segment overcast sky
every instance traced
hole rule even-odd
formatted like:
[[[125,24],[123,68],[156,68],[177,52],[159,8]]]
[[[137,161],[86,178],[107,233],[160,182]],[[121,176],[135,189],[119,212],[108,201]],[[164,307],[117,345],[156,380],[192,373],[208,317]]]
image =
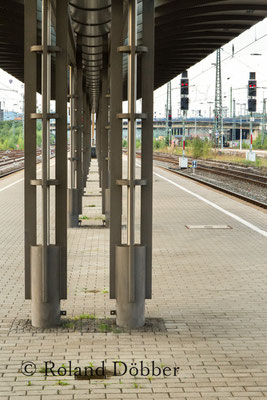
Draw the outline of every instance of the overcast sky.
[[[222,61],[222,80],[223,106],[230,108],[230,88],[232,85],[233,91],[233,97],[236,101],[236,110],[238,115],[240,108],[240,104],[247,104],[247,85],[250,71],[256,73],[258,89],[257,94],[257,110],[261,112],[263,98],[267,96],[267,18],[251,28],[235,39],[224,46],[221,53]],[[214,109],[215,89],[215,66],[211,64],[216,63],[216,52],[215,52],[188,70],[188,74],[190,82],[190,105],[189,116],[194,116],[200,109],[203,116],[209,116],[210,111]],[[0,69],[0,101],[2,102],[2,108],[10,110],[20,111],[22,108],[22,103],[23,87],[22,83]],[[165,107],[167,95],[167,85],[165,85],[154,92],[154,106],[155,114],[158,118],[165,116]],[[172,80],[172,113],[174,117],[177,115],[180,99],[180,75]],[[234,55],[232,58],[232,46],[234,43]],[[10,89],[15,90],[14,92],[2,90],[1,89]],[[256,53],[262,55],[251,55]]]

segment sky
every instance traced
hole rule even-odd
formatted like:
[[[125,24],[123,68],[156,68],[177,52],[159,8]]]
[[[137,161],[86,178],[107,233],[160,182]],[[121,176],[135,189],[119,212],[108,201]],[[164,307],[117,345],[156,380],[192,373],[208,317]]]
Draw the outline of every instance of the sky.
[[[223,106],[228,108],[228,114],[230,107],[230,88],[232,87],[233,95],[236,105],[236,114],[238,115],[240,111],[245,112],[247,101],[247,85],[249,77],[249,72],[256,72],[257,86],[257,111],[261,113],[263,106],[263,98],[267,96],[267,19],[263,20],[224,46],[223,45],[221,54],[222,62],[222,84]],[[189,84],[190,89],[189,93],[190,101],[188,116],[192,117],[199,114],[200,110],[202,116],[208,117],[213,114],[215,95],[215,65],[211,65],[216,62],[216,51],[188,70]],[[23,99],[23,84],[7,73],[0,69],[0,101],[4,110],[21,112]],[[158,118],[165,118],[165,107],[167,96],[167,84],[154,91],[154,116]],[[172,82],[172,114],[175,118],[178,114],[180,98],[180,89],[179,85],[181,76],[177,76]],[[234,53],[232,56],[232,47],[234,44]],[[140,102],[138,106],[139,112],[141,107]]]
[[[249,72],[256,72],[257,86],[257,111],[262,111],[263,103],[262,105],[263,97],[267,97],[267,19],[263,20],[224,46],[223,45],[221,53],[222,65],[222,88],[223,106],[230,108],[230,88],[233,87],[233,97],[236,103],[236,112],[239,113],[242,106],[243,113],[247,99],[247,87],[249,76]],[[199,109],[203,116],[209,116],[210,111],[213,113],[215,97],[215,75],[216,69],[214,63],[216,63],[216,51],[188,70],[189,86],[189,94],[190,102],[188,116],[192,116],[199,115]],[[165,85],[154,92],[154,114],[158,118],[165,116],[165,106],[167,98],[167,85]],[[172,80],[172,113],[173,117],[177,116],[180,99],[180,81],[181,75]],[[234,55],[232,58],[232,45],[234,45]],[[257,53],[262,55],[251,55]],[[214,104],[207,104],[212,101]]]

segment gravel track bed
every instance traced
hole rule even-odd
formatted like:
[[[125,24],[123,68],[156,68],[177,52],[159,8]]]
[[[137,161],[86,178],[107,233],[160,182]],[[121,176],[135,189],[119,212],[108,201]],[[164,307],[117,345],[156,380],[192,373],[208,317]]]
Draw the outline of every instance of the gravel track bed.
[[[250,198],[261,202],[267,204],[267,189],[257,184],[250,183],[240,180],[216,174],[215,172],[205,171],[199,170],[196,168],[195,172],[195,176],[200,179],[209,183],[217,185],[223,188],[237,193]],[[165,162],[154,160],[154,165],[165,168],[169,166],[177,170],[177,165]],[[183,174],[186,174],[193,177],[193,173],[191,167],[186,170],[182,170]]]
[[[215,184],[221,187],[251,198],[264,203],[267,204],[267,189],[259,185],[232,178],[219,175],[214,172],[205,171],[197,170],[196,168],[195,176],[206,181],[210,183]],[[191,176],[193,175],[191,168],[182,172]]]

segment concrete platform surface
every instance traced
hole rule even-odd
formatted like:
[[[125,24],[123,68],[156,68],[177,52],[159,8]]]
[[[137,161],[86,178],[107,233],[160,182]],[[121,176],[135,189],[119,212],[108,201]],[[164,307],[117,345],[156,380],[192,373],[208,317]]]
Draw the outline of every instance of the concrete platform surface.
[[[267,259],[266,255],[267,235],[267,213],[186,179],[155,168],[154,187],[153,299],[146,302],[147,325],[143,330],[127,332],[115,328],[109,311],[115,309],[115,301],[108,298],[108,277],[109,232],[103,225],[101,210],[101,195],[98,183],[97,163],[93,160],[83,204],[82,227],[69,230],[68,299],[62,303],[62,309],[67,311],[63,327],[47,331],[30,328],[30,301],[24,299],[23,246],[23,172],[0,180],[0,245],[1,257],[0,294],[1,298],[0,319],[0,399],[65,399],[186,399],[225,400],[229,399],[258,400],[267,398]],[[73,376],[76,367],[97,369],[103,362],[107,369],[114,375],[114,361],[122,373],[128,368],[122,376],[110,376],[105,379],[79,380]],[[53,377],[51,370],[45,371],[45,365],[51,361],[55,364]],[[66,377],[57,373],[60,366],[66,373]],[[165,367],[171,376],[162,376]]]

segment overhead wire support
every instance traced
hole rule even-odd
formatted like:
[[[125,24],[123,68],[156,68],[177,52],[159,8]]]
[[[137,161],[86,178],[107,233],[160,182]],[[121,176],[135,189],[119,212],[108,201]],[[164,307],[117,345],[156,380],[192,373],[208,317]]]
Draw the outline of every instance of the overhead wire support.
[[[221,49],[218,49],[216,53],[216,75],[215,94],[215,98],[214,119],[214,124],[213,135],[217,137],[216,138],[220,136],[221,134],[221,148],[223,148],[223,120],[222,99],[222,89],[221,68]]]
[[[171,81],[170,80],[167,84],[167,94],[166,113],[166,137],[168,141],[168,145],[171,146],[172,138],[172,95],[171,93],[172,89],[171,85]]]

